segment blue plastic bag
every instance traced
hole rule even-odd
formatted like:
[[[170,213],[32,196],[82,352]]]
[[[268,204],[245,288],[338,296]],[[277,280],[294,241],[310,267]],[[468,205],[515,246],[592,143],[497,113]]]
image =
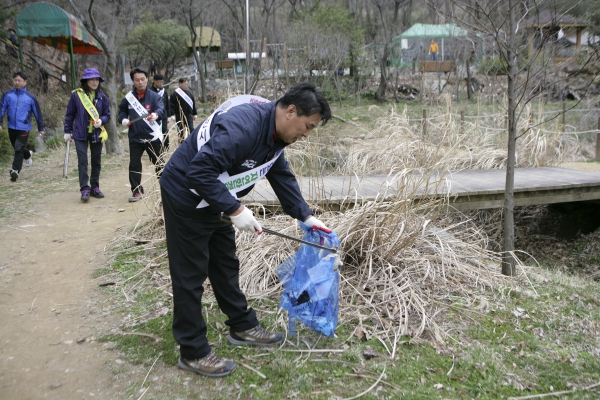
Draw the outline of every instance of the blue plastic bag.
[[[296,320],[300,321],[309,328],[329,337],[333,337],[338,322],[339,300],[339,273],[337,266],[341,264],[338,254],[316,248],[305,244],[301,244],[299,250],[276,268],[276,272],[284,289],[282,294],[280,306],[288,311],[289,325],[289,335],[296,336]],[[306,232],[303,240],[330,248],[338,248],[340,244],[335,232],[329,234],[319,230],[313,229],[299,221],[300,228]]]

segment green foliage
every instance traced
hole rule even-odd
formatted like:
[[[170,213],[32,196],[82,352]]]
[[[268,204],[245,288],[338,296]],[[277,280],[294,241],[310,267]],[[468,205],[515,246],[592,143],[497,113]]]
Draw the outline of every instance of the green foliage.
[[[506,63],[503,59],[497,58],[487,58],[482,60],[479,64],[478,68],[478,72],[485,75],[492,76],[506,75],[508,71],[508,67]]]
[[[158,71],[164,69],[167,80],[172,76],[175,66],[181,60],[185,57],[187,50],[187,41],[189,38],[189,33],[186,27],[173,20],[165,20],[158,22],[152,21],[146,22],[134,28],[128,36],[122,49],[129,54],[129,58],[134,61],[137,65],[149,64],[153,60],[156,62]]]
[[[5,9],[0,9],[0,27],[2,27],[6,26],[6,21],[10,20],[14,15],[15,13],[14,11]],[[9,36],[8,31],[4,29],[0,29],[0,39],[7,39]]]
[[[0,161],[5,162],[11,160],[14,154],[14,151],[9,139],[8,130],[5,124],[0,134]]]

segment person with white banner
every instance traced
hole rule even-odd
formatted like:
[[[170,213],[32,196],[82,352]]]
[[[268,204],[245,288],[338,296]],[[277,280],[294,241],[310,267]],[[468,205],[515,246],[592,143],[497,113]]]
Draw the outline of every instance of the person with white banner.
[[[179,78],[179,87],[171,94],[170,101],[170,117],[176,120],[178,128],[179,136],[183,139],[193,131],[197,113],[193,94],[188,88],[188,82],[187,78]]]
[[[163,116],[161,120],[161,124],[162,132],[164,137],[163,142],[163,148],[168,148],[169,144],[168,135],[167,136],[168,128],[169,106],[169,97],[166,88],[163,86],[165,78],[162,74],[158,73],[153,76],[153,82],[149,89],[160,95],[162,99],[164,107],[164,112]]]
[[[163,136],[162,129],[159,123],[164,114],[164,106],[161,96],[152,90],[147,90],[148,76],[146,71],[138,67],[129,72],[134,85],[134,90],[127,93],[119,106],[119,121],[123,126],[128,127],[129,148],[130,152],[129,177],[132,193],[129,202],[135,202],[143,198],[144,191],[141,185],[142,164],[141,160],[144,150],[148,155],[149,159],[155,166],[156,177],[160,178],[162,167],[161,157]]]
[[[259,179],[266,177],[287,214],[317,229],[332,232],[316,218],[300,192],[299,186],[285,158],[284,147],[308,136],[320,124],[324,124],[332,117],[329,105],[322,92],[311,83],[306,82],[294,86],[278,101],[271,102],[258,96],[246,95],[233,98],[224,103],[187,138],[172,155],[163,172],[160,182],[174,305],[173,334],[180,347],[179,367],[205,376],[220,377],[231,374],[236,366],[233,361],[222,359],[213,352],[206,336],[207,329],[202,310],[203,282],[209,278],[220,309],[227,315],[229,331],[227,342],[234,345],[272,346],[281,343],[284,338],[282,333],[266,331],[260,324],[255,312],[248,304],[245,295],[239,288],[239,261],[236,255],[235,228],[221,217],[226,214],[237,228],[261,234],[263,229],[250,210],[242,205],[238,199],[248,193]]]

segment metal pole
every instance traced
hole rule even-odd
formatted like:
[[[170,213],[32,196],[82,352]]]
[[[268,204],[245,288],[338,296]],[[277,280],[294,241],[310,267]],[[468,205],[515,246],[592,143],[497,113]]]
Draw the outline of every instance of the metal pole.
[[[74,90],[76,89],[76,83],[75,85],[76,80],[75,67],[74,59],[73,48],[72,36],[70,34],[69,39],[69,50],[70,54],[71,74],[71,89]]]
[[[22,48],[22,44],[18,35],[17,37],[18,44],[19,50],[20,70],[24,72],[23,68],[23,59]]]
[[[248,70],[250,61],[251,54],[250,49],[250,41],[249,34],[250,36],[249,21],[249,0],[246,0],[246,61],[245,72],[244,89],[244,93],[248,94],[249,90],[249,74]]]
[[[599,116],[598,123],[598,131],[596,139],[596,151],[595,158],[598,160],[600,160],[600,118]]]
[[[422,130],[423,128],[423,138],[425,138],[427,134],[427,112],[425,108],[424,110],[423,108]]]

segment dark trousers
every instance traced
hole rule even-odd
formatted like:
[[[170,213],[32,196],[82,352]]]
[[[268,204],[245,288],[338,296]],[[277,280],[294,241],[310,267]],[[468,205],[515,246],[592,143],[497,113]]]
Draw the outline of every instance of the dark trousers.
[[[102,143],[94,143],[90,140],[74,140],[77,153],[80,190],[90,190],[99,187],[99,179],[101,168],[101,156],[103,145]],[[91,176],[88,176],[88,159],[87,154],[88,142],[89,144],[91,159]]]
[[[129,169],[129,180],[133,194],[140,193],[144,193],[143,188],[141,185],[142,163],[141,159],[145,150],[150,160],[155,166],[155,171],[158,179],[159,178],[163,168],[163,161],[160,157],[162,153],[161,151],[162,145],[161,140],[153,140],[155,141],[141,143],[129,141],[130,158]]]
[[[16,130],[8,129],[10,142],[13,147],[14,151],[14,156],[12,165],[12,169],[20,172],[23,164],[23,159],[28,160],[31,156],[30,151],[26,148],[26,144],[28,140],[29,132],[25,131]]]
[[[254,310],[248,307],[246,298],[239,286],[239,261],[235,253],[235,232],[232,225],[221,220],[219,215],[211,212],[209,208],[197,209],[186,207],[178,203],[161,188],[170,273],[172,281],[174,310],[173,327],[173,334],[180,347],[181,356],[187,359],[196,359],[206,356],[211,350],[206,335],[207,328],[203,316],[201,299],[204,291],[203,283],[209,278],[220,310],[230,318],[225,322],[234,333],[250,329],[259,324]]]
[[[184,137],[184,130],[189,128],[188,135],[194,130],[193,120],[193,116],[191,115],[187,115],[186,114],[185,119],[181,120],[180,116],[176,116],[176,121],[177,123],[179,136],[182,138]]]

